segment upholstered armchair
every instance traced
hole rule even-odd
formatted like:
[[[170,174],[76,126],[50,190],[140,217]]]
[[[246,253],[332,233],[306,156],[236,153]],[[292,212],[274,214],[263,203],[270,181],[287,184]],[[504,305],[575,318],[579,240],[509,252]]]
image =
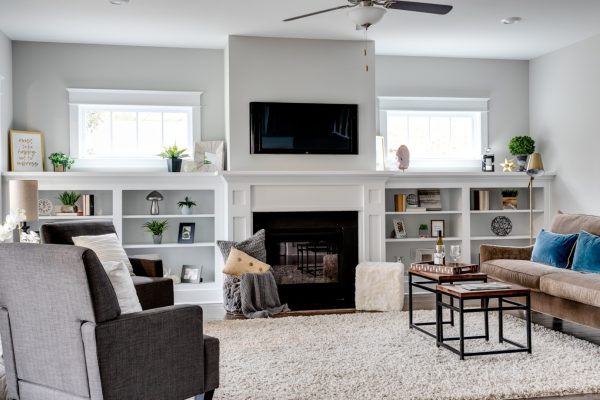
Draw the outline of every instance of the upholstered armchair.
[[[171,279],[163,278],[163,266],[161,260],[150,260],[129,258],[136,276],[132,277],[143,310],[173,305],[174,303],[173,283]],[[72,221],[48,223],[42,225],[40,232],[42,243],[50,244],[73,245],[72,237],[85,236],[102,235],[116,233],[114,226],[110,221],[102,221],[84,220],[82,221]]]
[[[201,307],[192,305],[173,306],[122,315],[112,286],[101,264],[93,251],[81,247],[71,246],[24,244],[0,244],[0,332],[4,351],[9,399],[28,400],[121,400],[182,400],[192,397],[210,399],[219,384],[219,343],[217,339],[203,335],[203,316]]]

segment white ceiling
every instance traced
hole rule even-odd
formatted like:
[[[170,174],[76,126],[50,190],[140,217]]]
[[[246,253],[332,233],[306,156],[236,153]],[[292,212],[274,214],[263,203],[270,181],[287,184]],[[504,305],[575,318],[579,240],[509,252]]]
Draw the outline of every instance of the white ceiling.
[[[342,39],[363,39],[363,33],[355,30],[354,26],[343,10],[286,23],[282,19],[309,12],[346,4],[344,0],[133,0],[127,5],[113,6],[106,0],[0,0],[0,29],[14,40],[178,47],[224,48],[228,35],[234,35]],[[375,41],[378,54],[525,59],[530,59],[595,35],[600,34],[600,0],[439,0],[439,3],[455,5],[454,10],[448,16],[441,16],[390,10],[381,22],[370,28],[368,38]],[[521,16],[524,22],[511,26],[499,24],[500,19],[511,16]]]

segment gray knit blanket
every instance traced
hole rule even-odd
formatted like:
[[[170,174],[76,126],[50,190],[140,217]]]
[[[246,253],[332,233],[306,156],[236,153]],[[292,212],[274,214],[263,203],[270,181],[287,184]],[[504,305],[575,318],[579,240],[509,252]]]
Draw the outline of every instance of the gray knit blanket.
[[[241,275],[240,289],[242,313],[248,318],[268,318],[279,313],[290,311],[287,304],[281,304],[274,276],[271,271],[259,274],[251,273],[245,273]]]

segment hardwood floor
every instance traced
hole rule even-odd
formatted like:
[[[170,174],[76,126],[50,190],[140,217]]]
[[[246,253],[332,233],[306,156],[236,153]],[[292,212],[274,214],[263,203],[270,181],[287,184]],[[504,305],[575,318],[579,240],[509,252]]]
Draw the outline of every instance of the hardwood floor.
[[[532,317],[533,323],[591,342],[600,346],[600,330],[593,328],[561,320],[541,313],[533,312]],[[215,320],[244,319],[244,316],[236,316],[227,314],[224,310],[221,304],[208,304],[202,306],[204,313],[204,321]],[[352,309],[337,309],[333,310],[294,311],[278,317],[308,316],[347,313],[354,313],[358,311]],[[600,400],[600,394],[586,394],[584,395],[571,395],[565,396],[536,398],[531,400]],[[434,302],[431,296],[420,295],[415,297],[413,304],[414,309],[431,310],[434,308]],[[406,299],[404,308],[407,310],[408,299]]]

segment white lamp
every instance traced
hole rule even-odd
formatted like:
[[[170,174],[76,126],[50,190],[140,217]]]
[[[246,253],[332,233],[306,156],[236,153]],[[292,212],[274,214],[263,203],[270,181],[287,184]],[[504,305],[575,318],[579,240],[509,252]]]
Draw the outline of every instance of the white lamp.
[[[26,222],[33,222],[38,220],[38,180],[11,180],[9,183],[9,205],[11,214],[19,209],[24,210],[25,216],[25,222],[21,227],[21,231],[27,232],[28,228]]]
[[[354,21],[356,25],[360,26],[366,29],[380,21],[386,13],[386,9],[382,7],[369,6],[365,6],[359,5],[359,6],[348,11],[348,16]]]

